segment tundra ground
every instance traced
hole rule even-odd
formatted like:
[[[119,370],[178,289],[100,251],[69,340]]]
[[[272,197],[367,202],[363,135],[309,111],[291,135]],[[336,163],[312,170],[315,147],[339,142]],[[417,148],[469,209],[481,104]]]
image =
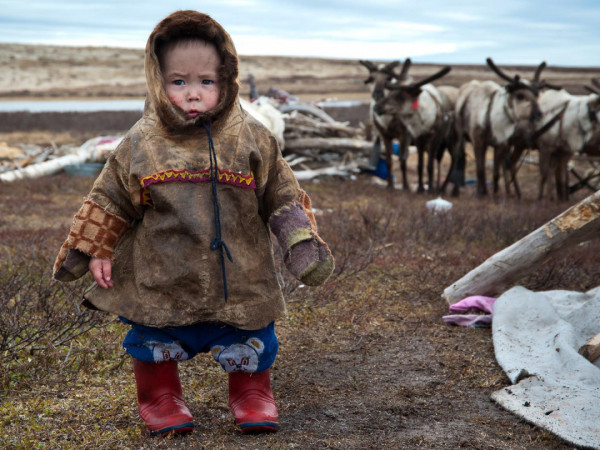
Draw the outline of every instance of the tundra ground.
[[[491,402],[490,393],[510,383],[496,362],[490,330],[446,326],[441,318],[449,308],[442,296],[443,289],[496,252],[526,235],[587,194],[582,189],[568,203],[536,202],[537,169],[524,164],[520,173],[523,201],[502,196],[477,199],[473,187],[465,186],[449,214],[431,215],[424,204],[434,196],[387,189],[364,174],[354,180],[326,179],[302,183],[314,202],[320,231],[336,256],[337,270],[326,286],[303,288],[281,269],[290,316],[276,325],[281,349],[272,371],[273,389],[280,411],[281,431],[275,434],[244,436],[235,429],[227,405],[227,377],[208,355],[180,364],[185,397],[195,418],[196,430],[186,437],[161,439],[149,438],[137,413],[134,382],[130,361],[119,346],[127,329],[112,317],[94,313],[90,321],[91,330],[76,337],[77,324],[66,341],[53,332],[76,322],[80,292],[90,281],[90,276],[69,286],[51,282],[51,266],[73,217],[93,179],[63,174],[0,186],[0,339],[4,362],[0,368],[0,441],[2,448],[390,448],[565,449],[572,448],[550,433],[528,424]],[[558,289],[587,290],[599,284],[600,243],[594,241],[569,249],[521,281],[524,286],[537,290]],[[30,141],[43,145],[78,141],[86,131],[75,123],[73,129],[59,134],[46,130],[3,134],[13,144]],[[362,83],[362,68],[356,63],[355,83]],[[22,337],[31,330],[41,330],[26,343]],[[336,94],[324,88],[317,95],[324,98]],[[410,168],[411,184],[416,180],[414,161]],[[365,120],[364,111],[348,120]]]

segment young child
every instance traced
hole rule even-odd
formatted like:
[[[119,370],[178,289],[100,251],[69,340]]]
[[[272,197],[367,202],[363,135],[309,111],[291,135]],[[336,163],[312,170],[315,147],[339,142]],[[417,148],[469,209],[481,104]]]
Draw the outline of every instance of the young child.
[[[230,36],[215,20],[196,11],[177,11],[160,22],[152,32],[146,46],[145,66],[148,94],[143,117],[134,125],[111,156],[76,215],[53,268],[55,280],[72,281],[90,271],[96,282],[84,292],[84,305],[115,314],[131,327],[122,345],[133,358],[140,416],[153,436],[192,431],[194,420],[184,401],[177,369],[178,361],[189,359],[199,352],[210,352],[229,374],[229,404],[236,423],[243,432],[277,431],[278,416],[270,385],[269,370],[279,349],[273,322],[285,315],[286,307],[276,275],[271,243],[271,230],[285,252],[284,263],[292,274],[307,285],[321,285],[333,271],[334,260],[327,246],[318,235],[308,196],[300,187],[269,131],[241,109],[238,99],[238,57]]]

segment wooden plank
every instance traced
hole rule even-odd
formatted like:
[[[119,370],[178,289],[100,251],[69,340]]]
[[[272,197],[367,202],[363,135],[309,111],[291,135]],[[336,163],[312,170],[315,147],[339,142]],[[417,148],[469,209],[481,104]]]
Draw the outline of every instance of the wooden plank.
[[[591,362],[593,362],[600,357],[600,333],[590,339],[579,349],[578,353],[583,356]]]

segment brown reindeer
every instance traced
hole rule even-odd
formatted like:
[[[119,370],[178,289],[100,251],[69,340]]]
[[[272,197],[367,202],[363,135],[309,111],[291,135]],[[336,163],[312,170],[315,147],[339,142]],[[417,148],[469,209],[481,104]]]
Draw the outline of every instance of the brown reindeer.
[[[371,94],[370,119],[375,128],[377,133],[377,137],[374,145],[379,147],[382,140],[385,150],[385,157],[388,170],[387,183],[388,181],[388,188],[394,189],[393,174],[393,161],[392,163],[393,148],[392,144],[394,139],[398,139],[400,148],[399,155],[400,165],[402,176],[403,190],[410,190],[407,177],[407,168],[408,148],[410,143],[409,136],[402,123],[395,122],[391,116],[383,114],[378,114],[374,112],[374,105],[386,95],[386,84],[394,80],[401,84],[410,82],[411,80],[408,76],[408,70],[411,64],[411,60],[407,57],[399,74],[393,71],[400,63],[400,61],[395,61],[385,64],[384,63],[376,64],[370,61],[360,60],[359,62],[369,70],[369,77],[365,80],[365,84],[372,84]]]
[[[436,73],[417,82],[406,84],[388,82],[386,86],[389,92],[385,97],[377,102],[374,108],[376,114],[391,116],[391,123],[401,124],[417,147],[418,153],[418,193],[425,190],[423,180],[424,154],[428,157],[427,167],[429,192],[434,192],[437,188],[434,178],[434,162],[436,154],[446,137],[447,128],[444,123],[453,112],[453,103],[445,94],[430,83],[446,75],[452,68],[445,67]]]

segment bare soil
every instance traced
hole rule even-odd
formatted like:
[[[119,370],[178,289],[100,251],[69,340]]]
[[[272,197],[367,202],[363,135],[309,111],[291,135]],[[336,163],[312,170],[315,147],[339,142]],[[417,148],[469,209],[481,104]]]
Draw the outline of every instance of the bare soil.
[[[83,374],[61,386],[59,374],[52,374],[27,391],[5,391],[1,399],[16,412],[5,415],[1,437],[9,448],[26,448],[35,443],[60,443],[60,447],[119,448],[391,448],[564,449],[573,448],[553,435],[528,424],[492,403],[490,393],[510,383],[495,361],[490,330],[445,326],[441,319],[449,307],[441,297],[444,288],[497,251],[549,220],[569,205],[535,202],[535,174],[524,167],[523,202],[508,198],[478,200],[468,186],[454,203],[453,216],[436,218],[428,214],[423,205],[431,196],[387,190],[364,175],[353,181],[334,179],[302,183],[321,212],[317,218],[322,234],[335,252],[339,268],[331,282],[321,288],[303,289],[285,278],[290,317],[278,325],[281,351],[272,370],[273,386],[280,413],[281,431],[271,435],[241,436],[232,424],[226,404],[226,378],[207,356],[181,365],[185,395],[196,420],[196,432],[184,438],[152,439],[145,434],[137,416],[130,362],[121,360],[120,351],[92,356]],[[144,96],[142,51],[136,50],[0,45],[0,94],[6,98],[33,97]],[[44,256],[50,263],[84,194],[91,185],[91,180],[70,178],[63,174],[32,184],[22,183],[1,186],[3,209],[12,207],[21,212],[0,218],[0,249],[11,254],[13,230],[35,233],[40,226],[51,229]],[[255,76],[260,92],[274,86],[306,99],[368,99],[365,68],[356,61],[241,56],[242,85],[248,72]],[[590,289],[598,279],[597,247],[589,253],[567,253],[523,282],[532,289]],[[3,130],[0,140],[48,142],[80,139],[82,122],[59,132],[32,126],[30,131]],[[600,74],[600,70],[551,67],[544,72],[547,80],[580,93],[589,79]],[[457,66],[443,81],[456,86],[472,78],[495,78],[485,66]],[[366,120],[365,110],[337,111],[341,120]],[[416,77],[434,72],[437,65],[415,65],[411,72]],[[25,424],[27,419],[43,424],[41,431],[32,431]],[[533,67],[518,67],[519,73],[533,74]],[[53,211],[51,224],[43,222],[49,208]],[[123,335],[118,323],[112,337]],[[91,133],[115,132],[112,128]]]

